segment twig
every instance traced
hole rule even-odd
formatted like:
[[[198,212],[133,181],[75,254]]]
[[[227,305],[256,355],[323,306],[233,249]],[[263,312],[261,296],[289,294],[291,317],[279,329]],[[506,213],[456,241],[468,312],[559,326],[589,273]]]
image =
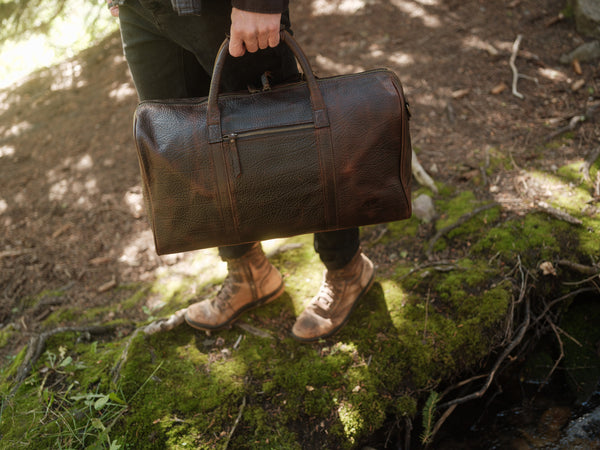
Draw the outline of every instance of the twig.
[[[247,332],[256,336],[268,339],[275,339],[271,334],[265,331],[243,322],[237,322],[233,325]]]
[[[593,288],[582,288],[577,290],[573,291],[555,299],[548,303],[540,315],[533,321],[532,325],[536,325],[541,319],[545,317],[549,310],[556,304],[565,300],[583,293],[591,292],[597,290]]]
[[[560,362],[565,356],[564,351],[564,347],[563,343],[556,326],[547,316],[546,321],[548,322],[554,333],[557,339],[559,345],[560,353],[553,366],[542,383],[538,389],[539,393],[543,387],[547,384],[550,378],[558,366]]]
[[[426,299],[425,312],[424,328],[423,335],[423,340],[427,339],[426,338],[427,331],[428,313],[428,308],[430,300],[430,290],[429,288]]]
[[[600,107],[600,103],[589,106],[583,114],[576,115],[570,118],[568,125],[562,127],[553,132],[545,138],[545,142],[551,141],[553,139],[564,133],[569,131],[573,131],[577,126],[584,122],[592,119],[594,115],[596,110]]]
[[[238,425],[243,413],[244,409],[246,405],[246,397],[244,396],[241,406],[236,419],[232,428],[224,445],[223,450],[227,450],[230,441]]]
[[[441,266],[445,265],[451,268],[444,271],[452,270],[455,266],[456,261],[448,260],[440,260],[438,261],[431,261],[420,264],[411,269],[407,274],[401,276],[398,280],[402,280],[408,277],[414,273],[425,268],[433,266]],[[438,269],[440,268],[435,268]],[[440,270],[443,271],[445,270]]]
[[[511,68],[513,73],[512,88],[512,94],[521,99],[525,97],[517,91],[517,86],[519,75],[515,62],[519,49],[520,44],[523,36],[519,34],[516,39],[514,43],[513,43],[511,56],[509,62]]]
[[[443,228],[436,233],[430,242],[427,249],[426,254],[429,260],[433,259],[432,258],[433,248],[435,244],[440,238],[454,229],[462,225],[481,212],[492,208],[498,206],[498,203],[493,202],[478,208],[470,212],[465,214],[459,218],[456,222]]]

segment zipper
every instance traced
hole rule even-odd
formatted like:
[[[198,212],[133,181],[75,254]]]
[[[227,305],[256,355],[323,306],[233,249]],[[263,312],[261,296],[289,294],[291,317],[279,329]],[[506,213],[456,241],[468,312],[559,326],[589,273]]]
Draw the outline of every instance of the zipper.
[[[150,104],[154,103],[159,104],[182,105],[198,105],[207,101],[207,97],[199,97],[195,98],[163,99],[150,99],[141,101],[140,104]],[[389,69],[383,68],[375,68],[364,72],[343,74],[329,77],[316,78],[317,83],[322,82],[326,82],[333,79],[348,78],[382,72],[390,72]],[[238,92],[230,92],[220,93],[218,97],[219,99],[226,98],[234,98],[240,96],[245,96],[252,95],[245,91],[240,91]],[[270,92],[294,86],[300,84],[307,84],[306,79],[298,82],[293,82],[278,84],[272,87]],[[259,94],[263,91],[261,91],[256,94]]]
[[[228,146],[234,178],[238,178],[241,174],[240,158],[237,143],[238,139],[243,138],[276,134],[286,132],[302,130],[314,128],[314,123],[304,123],[306,124],[291,125],[265,129],[245,131],[237,133],[236,131],[222,136],[223,142]]]

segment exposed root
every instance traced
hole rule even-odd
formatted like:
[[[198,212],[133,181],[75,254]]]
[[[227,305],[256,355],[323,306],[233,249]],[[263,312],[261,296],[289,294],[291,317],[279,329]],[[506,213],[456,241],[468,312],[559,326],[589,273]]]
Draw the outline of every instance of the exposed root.
[[[600,267],[594,266],[588,266],[577,263],[572,262],[568,260],[559,260],[555,263],[567,268],[585,275],[591,275],[592,277],[600,275]]]
[[[463,215],[454,223],[443,228],[436,233],[429,243],[428,247],[426,251],[426,256],[430,261],[433,257],[433,248],[435,244],[440,238],[462,225],[481,212],[492,208],[498,206],[498,203],[493,202],[483,206]]]
[[[594,163],[600,156],[600,145],[595,149],[594,149],[588,157],[586,157],[585,161],[580,170],[582,174],[585,181],[591,181],[590,172],[591,167]]]
[[[119,359],[113,367],[111,371],[113,377],[113,381],[115,384],[119,380],[122,368],[126,361],[127,361],[129,349],[131,344],[138,334],[142,332],[147,335],[151,335],[160,332],[170,331],[184,322],[184,316],[187,308],[179,310],[166,319],[160,319],[136,329],[129,337],[125,343],[125,346]]]
[[[460,397],[452,399],[438,405],[438,411],[444,411],[432,429],[431,441],[454,410],[459,405],[483,397],[490,387],[498,372],[516,359],[518,355],[511,355],[522,344],[527,333],[533,331],[538,335],[551,329],[557,340],[560,353],[539,389],[542,389],[546,385],[564,357],[564,346],[561,334],[581,346],[579,342],[554,323],[555,318],[551,312],[552,308],[560,303],[571,299],[577,295],[593,291],[600,292],[600,287],[594,282],[600,271],[597,267],[586,266],[563,260],[558,261],[559,265],[568,267],[578,272],[588,275],[594,275],[580,283],[591,283],[593,287],[580,288],[559,297],[545,304],[543,310],[535,316],[532,317],[528,284],[527,283],[528,274],[523,268],[519,257],[517,267],[521,277],[518,299],[513,300],[509,311],[504,341],[501,345],[504,349],[488,373],[477,375],[461,381],[447,388],[440,396],[440,400],[448,396],[451,392],[477,381],[484,379],[483,385],[476,391]],[[513,326],[516,315],[523,309],[516,307],[524,303],[524,317],[517,329],[513,334]]]
[[[414,150],[412,152],[412,173],[416,180],[422,185],[431,189],[434,193],[438,194],[438,190],[433,180],[430,176],[425,170],[420,163]]]
[[[70,332],[81,333],[87,333],[91,335],[103,335],[115,330],[115,326],[89,326],[87,327],[61,327],[41,333],[32,337],[29,342],[27,351],[24,359],[18,369],[14,380],[15,384],[11,390],[10,396],[14,395],[22,383],[30,373],[33,366],[38,360],[45,348],[46,343],[49,338],[57,334]]]

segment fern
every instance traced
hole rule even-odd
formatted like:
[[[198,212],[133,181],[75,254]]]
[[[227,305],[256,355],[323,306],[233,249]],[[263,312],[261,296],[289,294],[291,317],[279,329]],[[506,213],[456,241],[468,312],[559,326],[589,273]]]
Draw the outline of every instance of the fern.
[[[439,394],[432,390],[425,404],[423,409],[422,418],[423,432],[421,436],[421,441],[423,445],[429,444],[432,437],[432,429],[434,425],[437,404],[439,399]]]

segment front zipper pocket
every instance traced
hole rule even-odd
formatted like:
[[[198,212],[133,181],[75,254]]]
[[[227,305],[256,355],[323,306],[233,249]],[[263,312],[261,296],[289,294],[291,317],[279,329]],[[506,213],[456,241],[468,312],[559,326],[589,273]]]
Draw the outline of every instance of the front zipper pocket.
[[[239,132],[233,132],[223,135],[222,139],[228,149],[234,178],[241,176],[241,168],[240,157],[237,142],[240,139],[265,136],[289,132],[299,131],[314,128],[314,123],[306,123],[304,124],[299,124],[256,130],[251,130]]]

